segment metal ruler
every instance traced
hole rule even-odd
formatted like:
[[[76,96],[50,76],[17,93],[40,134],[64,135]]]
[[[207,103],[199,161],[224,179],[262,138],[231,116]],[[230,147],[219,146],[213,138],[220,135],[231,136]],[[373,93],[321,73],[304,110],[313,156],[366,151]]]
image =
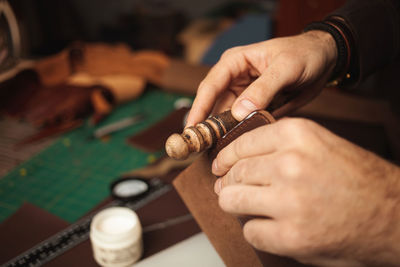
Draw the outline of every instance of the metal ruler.
[[[86,216],[80,220],[61,231],[38,244],[2,265],[2,267],[27,266],[40,266],[48,262],[81,243],[89,238],[90,226],[92,219],[98,212],[97,211]],[[171,190],[172,186],[168,184],[165,184],[158,179],[152,179],[150,185],[151,185],[148,193],[139,199],[126,203],[116,200],[108,204],[105,208],[116,206],[124,206],[134,210],[136,210],[142,207],[151,201],[156,199]]]

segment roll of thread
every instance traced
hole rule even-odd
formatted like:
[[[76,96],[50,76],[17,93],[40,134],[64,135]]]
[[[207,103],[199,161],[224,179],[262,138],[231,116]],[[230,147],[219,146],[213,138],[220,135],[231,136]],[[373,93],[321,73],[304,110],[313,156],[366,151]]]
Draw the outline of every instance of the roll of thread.
[[[139,260],[143,252],[142,233],[142,228],[138,217],[136,213],[128,208],[120,207],[111,207],[103,210],[95,215],[91,223],[90,232],[90,238],[95,259],[98,264],[102,266],[113,267],[118,267],[129,266]]]

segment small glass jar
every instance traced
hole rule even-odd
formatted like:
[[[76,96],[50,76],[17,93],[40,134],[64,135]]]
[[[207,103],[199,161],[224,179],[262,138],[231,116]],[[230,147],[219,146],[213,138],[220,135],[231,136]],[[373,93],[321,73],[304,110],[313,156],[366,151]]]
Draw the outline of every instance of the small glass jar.
[[[139,260],[143,252],[142,233],[142,228],[137,214],[129,208],[121,207],[111,207],[103,210],[96,214],[91,222],[90,233],[90,238],[94,255],[96,262],[102,266],[113,267],[118,267],[129,266]]]

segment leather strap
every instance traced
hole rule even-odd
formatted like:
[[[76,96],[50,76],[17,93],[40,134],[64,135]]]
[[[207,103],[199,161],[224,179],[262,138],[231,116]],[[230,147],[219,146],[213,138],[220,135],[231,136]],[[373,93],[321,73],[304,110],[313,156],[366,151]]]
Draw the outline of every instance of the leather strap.
[[[209,156],[210,160],[213,160],[221,150],[229,144],[234,140],[246,132],[250,131],[261,126],[269,124],[275,122],[274,117],[268,112],[264,110],[260,110],[254,112],[250,114],[230,131],[224,135],[221,139],[218,140],[216,145],[209,152]]]

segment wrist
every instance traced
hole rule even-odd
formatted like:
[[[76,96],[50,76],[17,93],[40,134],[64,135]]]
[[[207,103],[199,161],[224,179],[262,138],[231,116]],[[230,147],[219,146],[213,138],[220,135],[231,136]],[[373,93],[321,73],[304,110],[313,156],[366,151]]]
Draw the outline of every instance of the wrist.
[[[335,40],[331,34],[327,32],[320,30],[311,30],[304,33],[303,34],[308,37],[312,38],[316,41],[317,41],[320,46],[321,44],[321,50],[324,56],[325,65],[325,69],[331,74],[336,64],[338,56],[338,52],[337,47]]]
[[[313,22],[309,24],[305,27],[304,32],[307,32],[317,30],[325,32],[331,36],[335,42],[337,54],[334,68],[330,76],[328,86],[335,86],[342,82],[344,79],[349,78],[348,71],[350,66],[352,45],[348,35],[344,29],[338,25],[336,21],[327,20],[325,21],[317,22]]]
[[[337,48],[335,40],[332,35],[327,32],[319,30],[311,30],[301,34],[306,38],[311,40],[314,45],[312,46],[313,52],[318,52],[321,56],[322,63],[321,64],[321,71],[328,77],[326,78],[332,77],[336,64],[338,55]]]

